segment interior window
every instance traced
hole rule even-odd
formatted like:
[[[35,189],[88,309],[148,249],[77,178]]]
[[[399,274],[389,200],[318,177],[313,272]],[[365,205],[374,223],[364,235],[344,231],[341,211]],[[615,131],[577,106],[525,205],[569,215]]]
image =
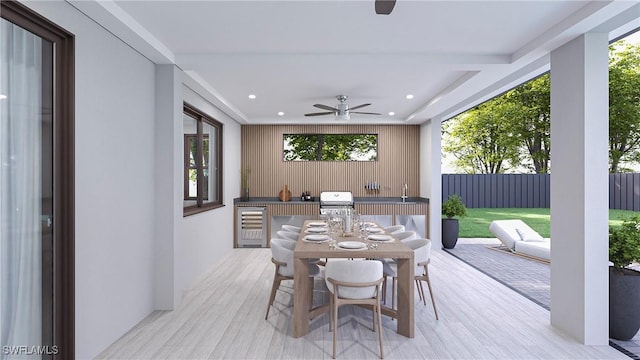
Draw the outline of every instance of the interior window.
[[[185,103],[183,119],[184,171],[184,215],[186,216],[222,206],[222,163],[221,148],[222,124],[191,106]]]

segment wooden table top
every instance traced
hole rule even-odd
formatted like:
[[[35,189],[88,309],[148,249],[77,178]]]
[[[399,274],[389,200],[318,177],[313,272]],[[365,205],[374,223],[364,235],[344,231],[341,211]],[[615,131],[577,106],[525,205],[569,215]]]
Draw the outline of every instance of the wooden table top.
[[[339,247],[331,248],[329,241],[317,242],[303,241],[303,237],[310,234],[304,232],[310,222],[319,222],[316,220],[306,220],[303,226],[298,243],[294,251],[294,258],[391,258],[397,258],[401,259],[413,257],[413,250],[395,238],[393,242],[387,242],[364,240],[356,234],[352,236],[342,236],[330,235],[337,243],[345,241],[357,241],[367,243],[375,243],[378,247],[374,249],[344,249]]]

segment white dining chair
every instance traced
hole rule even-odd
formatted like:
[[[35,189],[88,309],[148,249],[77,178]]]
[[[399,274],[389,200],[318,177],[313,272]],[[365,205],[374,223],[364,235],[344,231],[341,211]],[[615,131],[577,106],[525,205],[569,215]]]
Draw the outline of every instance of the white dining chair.
[[[269,311],[275,299],[276,293],[279,288],[282,281],[285,280],[293,280],[294,272],[294,256],[293,251],[296,245],[296,242],[284,239],[279,239],[273,238],[271,242],[272,261],[275,265],[275,272],[272,287],[270,294],[265,320],[268,320]],[[309,264],[309,279],[312,283],[311,290],[313,293],[313,285],[314,277],[320,273],[320,270],[318,266],[314,264]],[[311,299],[313,298],[313,294],[311,294]]]
[[[336,348],[338,309],[341,305],[355,304],[369,305],[373,307],[373,331],[375,331],[376,317],[380,349],[380,358],[383,358],[382,328],[381,323],[380,294],[380,286],[384,278],[383,275],[382,262],[375,260],[345,260],[343,261],[328,261],[325,267],[325,273],[326,285],[330,292],[330,331],[333,330],[333,350],[332,357],[336,359]]]
[[[287,232],[283,231],[278,231],[278,236],[281,236],[280,240],[285,241],[289,243],[288,245],[292,250],[295,249],[296,243],[297,245],[298,237],[300,235],[293,236],[292,233]],[[311,258],[313,259],[309,259],[309,263],[323,266],[327,260],[323,261],[318,258]],[[276,239],[278,238],[273,238]]]
[[[288,239],[296,241],[298,240],[300,234],[295,233],[283,230],[278,230],[277,233],[278,237],[286,239]]]
[[[438,316],[432,288],[428,271],[428,266],[430,262],[431,242],[429,239],[420,238],[403,242],[409,247],[414,250],[414,277],[420,300],[422,300],[426,307],[426,300],[422,284],[422,280],[427,282],[436,320],[439,320]],[[385,280],[383,284],[383,290],[386,294],[386,277],[392,277],[392,309],[395,309],[395,293],[397,278],[397,264],[391,262],[383,263],[383,271],[385,276]]]
[[[385,227],[384,228],[388,233],[393,234],[398,233],[396,232],[401,232],[405,231],[405,226],[403,225],[394,225]]]
[[[302,230],[302,228],[297,226],[286,224],[285,224],[281,226],[281,230],[282,230],[295,233],[300,234]]]
[[[402,231],[400,232],[396,232],[392,234],[395,238],[402,242],[404,242],[415,239],[417,235],[416,236],[416,232],[412,231]]]

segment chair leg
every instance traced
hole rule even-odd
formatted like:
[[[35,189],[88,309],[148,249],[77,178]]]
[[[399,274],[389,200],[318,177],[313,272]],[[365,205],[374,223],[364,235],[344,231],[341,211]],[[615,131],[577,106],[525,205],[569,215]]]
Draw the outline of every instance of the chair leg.
[[[387,282],[387,278],[385,275],[382,285],[382,302],[386,304],[386,296]]]
[[[426,276],[426,280],[428,287],[432,303],[433,306],[436,319],[437,320],[439,319],[438,316],[436,308],[436,306],[434,298],[431,284],[429,276],[427,271]]]
[[[312,310],[313,308],[313,294],[315,282],[315,278],[313,277],[309,277],[310,287],[309,285],[310,291],[309,297],[310,299],[310,305],[309,310]]]
[[[274,279],[271,291],[265,319],[266,321],[268,318],[269,312],[275,298],[277,290],[279,287],[281,282],[277,274],[277,272],[274,276]]]
[[[336,351],[337,331],[337,318],[338,308],[336,304],[336,300],[334,297],[333,308],[332,306],[333,312],[333,322],[334,326],[333,331],[333,352],[332,356],[334,360],[336,357]]]
[[[420,300],[422,300],[424,305],[426,306],[426,299],[424,294],[424,290],[421,281],[418,279],[416,279],[416,285],[418,289]]]
[[[376,308],[374,307],[372,307],[372,331],[375,332],[376,325],[376,321],[375,319],[377,314],[376,312]]]
[[[333,305],[333,295],[334,294],[330,293],[329,300],[330,311],[329,316],[329,330],[330,332],[333,331],[333,325],[332,327],[333,321],[333,310],[334,312]]]
[[[397,277],[393,277],[392,284],[392,309],[394,309],[395,311],[396,287]]]
[[[380,301],[378,296],[377,301],[376,309],[378,320],[378,332],[380,351],[380,358],[383,359],[384,357],[382,335],[381,314]]]

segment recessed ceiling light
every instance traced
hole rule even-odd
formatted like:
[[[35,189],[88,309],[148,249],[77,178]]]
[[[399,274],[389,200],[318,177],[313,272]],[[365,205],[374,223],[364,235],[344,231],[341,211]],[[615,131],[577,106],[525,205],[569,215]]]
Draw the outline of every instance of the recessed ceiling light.
[[[0,99],[5,99],[8,97],[6,95],[2,94],[0,94]]]
[[[252,99],[256,99],[256,95],[252,94],[251,93],[248,97],[248,98],[254,100]]]
[[[279,116],[283,116],[285,113],[281,111],[277,113]]]
[[[395,114],[395,112],[389,112],[388,115],[390,116],[394,116]]]
[[[413,99],[414,97],[414,95],[412,94],[408,94],[407,96],[406,94],[406,99]]]

